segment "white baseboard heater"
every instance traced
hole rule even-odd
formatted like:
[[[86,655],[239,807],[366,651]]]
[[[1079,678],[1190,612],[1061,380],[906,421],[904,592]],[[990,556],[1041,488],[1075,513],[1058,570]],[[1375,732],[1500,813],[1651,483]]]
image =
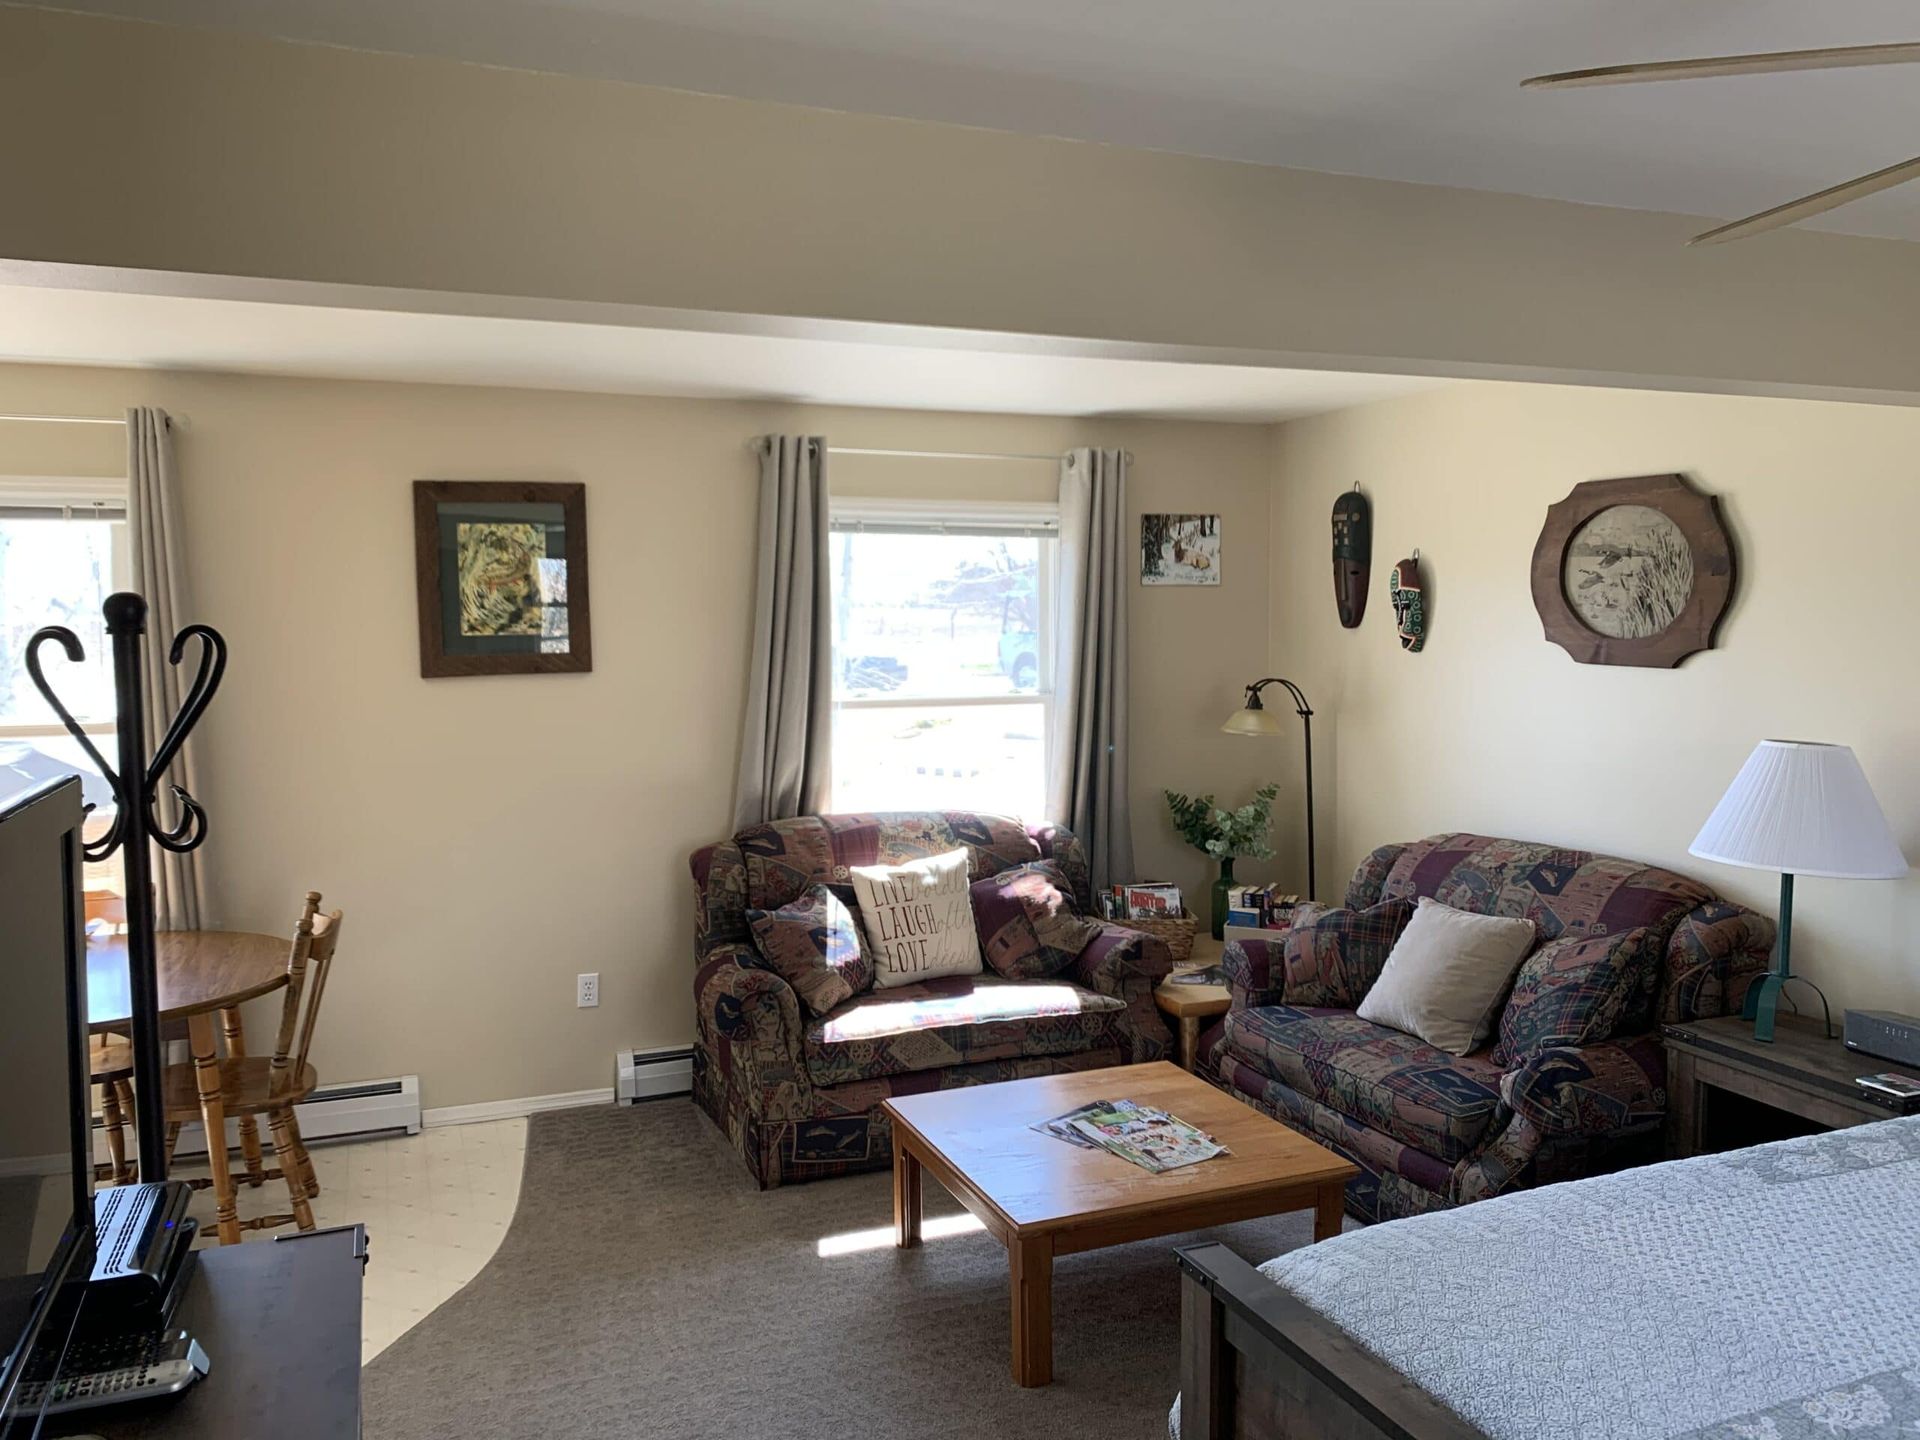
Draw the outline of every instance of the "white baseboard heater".
[[[310,1144],[336,1140],[419,1133],[422,1119],[418,1077],[409,1075],[393,1079],[321,1086],[295,1110],[303,1139]],[[206,1154],[204,1127],[197,1122],[183,1126],[175,1154],[181,1156]],[[238,1120],[228,1117],[227,1126],[230,1150],[239,1146]],[[96,1126],[95,1149],[97,1160],[104,1163],[107,1158],[103,1134]],[[264,1116],[258,1122],[264,1150],[270,1151],[270,1141]],[[132,1135],[128,1134],[128,1151],[132,1151]]]
[[[692,1086],[692,1048],[683,1047],[647,1050],[620,1049],[616,1056],[616,1103],[631,1104],[668,1096],[690,1094]]]

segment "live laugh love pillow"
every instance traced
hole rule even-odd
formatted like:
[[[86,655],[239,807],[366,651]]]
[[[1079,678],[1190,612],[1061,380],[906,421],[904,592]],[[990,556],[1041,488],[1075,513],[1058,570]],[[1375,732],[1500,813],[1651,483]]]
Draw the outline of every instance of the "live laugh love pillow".
[[[983,968],[969,891],[969,854],[964,848],[900,865],[850,867],[850,875],[873,964],[875,989],[895,987],[946,976],[980,974]]]

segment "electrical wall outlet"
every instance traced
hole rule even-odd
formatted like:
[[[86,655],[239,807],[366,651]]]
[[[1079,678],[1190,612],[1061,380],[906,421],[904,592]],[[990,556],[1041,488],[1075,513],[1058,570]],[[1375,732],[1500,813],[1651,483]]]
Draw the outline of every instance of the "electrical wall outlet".
[[[598,1007],[600,994],[600,975],[596,972],[577,975],[576,1005],[580,1008]]]

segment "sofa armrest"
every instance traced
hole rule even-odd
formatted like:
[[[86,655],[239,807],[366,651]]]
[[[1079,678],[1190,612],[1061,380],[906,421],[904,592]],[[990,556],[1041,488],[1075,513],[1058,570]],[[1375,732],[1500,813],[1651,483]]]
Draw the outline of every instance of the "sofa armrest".
[[[1123,1025],[1133,1063],[1163,1059],[1171,1050],[1171,1033],[1156,1004],[1153,992],[1172,970],[1172,959],[1165,942],[1154,936],[1103,922],[1099,934],[1084,947],[1066,977],[1092,991],[1120,999],[1126,1007]]]
[[[1233,1010],[1256,1008],[1284,1003],[1285,974],[1283,954],[1286,932],[1277,931],[1273,940],[1234,940],[1225,946],[1221,962]]]
[[[1542,1132],[1554,1136],[1599,1137],[1642,1126],[1663,1118],[1667,1105],[1664,1050],[1657,1036],[1649,1035],[1579,1047],[1551,1047],[1538,1051],[1501,1078],[1501,1096],[1507,1106]]]
[[[1069,972],[1075,982],[1099,993],[1126,998],[1130,991],[1143,987],[1148,994],[1172,971],[1173,963],[1165,942],[1147,933],[1103,922],[1098,935],[1083,948]]]
[[[1769,968],[1777,928],[1773,919],[1731,902],[1716,900],[1698,907],[1682,918],[1669,940],[1658,1020],[1662,1023],[1678,1023],[1739,1013],[1750,983]]]
[[[730,1087],[737,1089],[760,1118],[798,1118],[805,1113],[812,1092],[802,1056],[802,1013],[797,995],[779,975],[759,967],[751,946],[723,945],[711,948],[695,973],[696,1016],[699,1039]]]

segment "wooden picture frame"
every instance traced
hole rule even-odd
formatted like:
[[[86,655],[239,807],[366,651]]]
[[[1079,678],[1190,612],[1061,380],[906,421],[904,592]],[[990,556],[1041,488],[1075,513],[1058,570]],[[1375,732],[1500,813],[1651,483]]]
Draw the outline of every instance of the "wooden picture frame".
[[[1532,557],[1531,589],[1547,640],[1563,647],[1577,663],[1672,668],[1696,652],[1713,648],[1715,632],[1732,598],[1736,567],[1731,537],[1722,520],[1716,498],[1696,491],[1681,474],[1666,474],[1590,481],[1575,486],[1566,498],[1550,507]],[[1690,582],[1681,601],[1672,580],[1655,602],[1655,622],[1666,621],[1648,633],[1609,633],[1588,620],[1602,618],[1591,602],[1568,593],[1570,559],[1581,578],[1573,582],[1577,591],[1592,586],[1609,602],[1653,566],[1644,549],[1586,538],[1596,517],[1621,507],[1658,512],[1650,527],[1657,539],[1670,544],[1676,531],[1690,555]],[[1590,566],[1582,563],[1587,555],[1597,556]]]
[[[422,480],[413,483],[420,664],[422,678],[520,674],[584,673],[592,670],[585,497],[583,484]]]

